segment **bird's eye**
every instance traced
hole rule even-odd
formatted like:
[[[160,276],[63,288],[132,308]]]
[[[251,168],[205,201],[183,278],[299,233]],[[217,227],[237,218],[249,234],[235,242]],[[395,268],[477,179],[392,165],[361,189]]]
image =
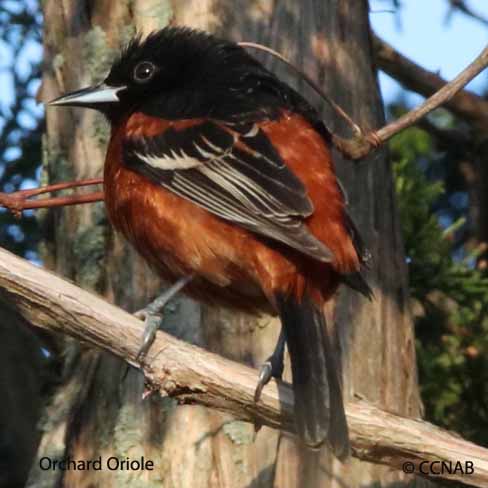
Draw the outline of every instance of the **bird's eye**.
[[[156,66],[152,63],[148,61],[142,61],[135,66],[133,74],[133,79],[138,83],[145,83],[152,79],[156,71]]]

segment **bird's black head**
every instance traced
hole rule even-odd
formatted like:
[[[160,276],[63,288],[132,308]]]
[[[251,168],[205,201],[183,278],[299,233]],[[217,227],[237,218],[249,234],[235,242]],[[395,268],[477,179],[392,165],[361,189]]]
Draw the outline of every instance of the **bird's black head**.
[[[108,76],[102,84],[65,95],[51,102],[51,105],[83,106],[100,110],[112,121],[136,111],[171,119],[202,117],[206,116],[224,120],[235,120],[250,114],[270,114],[278,108],[286,104],[290,89],[281,83],[255,59],[235,43],[219,39],[206,33],[182,27],[168,27],[143,39],[136,37],[127,47],[113,65]]]

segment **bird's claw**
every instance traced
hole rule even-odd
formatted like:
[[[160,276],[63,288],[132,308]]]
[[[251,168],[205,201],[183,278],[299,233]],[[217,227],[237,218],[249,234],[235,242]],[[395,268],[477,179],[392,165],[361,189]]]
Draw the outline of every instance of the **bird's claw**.
[[[255,404],[259,401],[264,386],[269,382],[272,377],[273,373],[273,369],[271,361],[267,361],[261,365],[259,373],[257,385],[255,391],[254,398]]]
[[[152,302],[143,309],[134,313],[134,316],[145,322],[145,326],[142,344],[137,354],[136,359],[137,361],[141,361],[148,351],[155,338],[156,333],[160,327],[163,319],[161,312],[169,301],[187,284],[193,279],[193,275],[189,275],[181,278]]]
[[[144,358],[148,351],[151,345],[154,341],[156,333],[160,327],[163,319],[161,314],[157,314],[148,312],[144,310],[140,310],[134,314],[138,319],[144,320],[145,324],[144,332],[143,333],[142,344],[137,353],[136,360],[139,361]]]

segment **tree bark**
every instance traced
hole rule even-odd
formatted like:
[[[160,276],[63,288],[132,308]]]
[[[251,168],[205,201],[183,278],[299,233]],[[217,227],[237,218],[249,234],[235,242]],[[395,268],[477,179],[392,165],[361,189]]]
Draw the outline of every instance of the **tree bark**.
[[[49,361],[42,355],[41,348],[42,344],[37,335],[32,331],[27,322],[2,304],[0,308],[0,393],[2,398],[0,406],[0,488],[15,488],[24,486],[35,454],[40,435],[36,428],[42,406],[42,400],[41,393],[47,382],[47,374],[50,370],[45,366]]]
[[[39,455],[93,460],[99,456],[141,457],[154,461],[155,471],[72,471],[60,473],[32,471],[31,486],[44,480],[45,486],[111,486],[254,487],[349,486],[383,486],[406,479],[403,474],[356,460],[342,466],[326,452],[311,454],[300,449],[291,437],[264,427],[256,436],[253,427],[223,414],[197,406],[175,406],[172,401],[152,397],[142,402],[143,377],[133,370],[123,379],[125,368],[120,361],[108,355],[70,347],[72,360],[66,368],[65,381],[53,398],[48,411],[54,423],[43,438]],[[246,1],[148,0],[118,1],[46,0],[44,4],[46,60],[42,92],[43,100],[102,79],[120,45],[137,30],[144,32],[164,27],[169,21],[205,29],[235,40],[254,40],[278,49],[323,85],[328,93],[364,128],[378,128],[382,123],[382,107],[371,59],[367,2],[363,0]],[[382,150],[357,167],[336,155],[336,166],[350,193],[352,209],[376,260],[369,275],[376,299],[372,304],[345,290],[341,293],[333,319],[337,327],[337,347],[343,361],[345,391],[348,398],[363,397],[387,409],[408,416],[416,416],[420,408],[417,386],[412,326],[406,306],[406,277],[387,155]],[[46,214],[46,263],[53,269],[131,311],[141,307],[161,284],[108,225],[101,205],[81,207]],[[276,320],[265,317],[258,319],[221,309],[202,307],[186,299],[179,299],[166,314],[165,330],[226,357],[256,366],[271,352],[277,333]],[[108,132],[101,117],[89,111],[49,109],[47,114],[46,173],[51,181],[100,176]],[[328,126],[344,134],[345,128],[330,112],[324,111]],[[288,80],[290,74],[280,66],[271,66]],[[299,90],[312,95],[298,82]],[[67,406],[61,414],[59,404]]]

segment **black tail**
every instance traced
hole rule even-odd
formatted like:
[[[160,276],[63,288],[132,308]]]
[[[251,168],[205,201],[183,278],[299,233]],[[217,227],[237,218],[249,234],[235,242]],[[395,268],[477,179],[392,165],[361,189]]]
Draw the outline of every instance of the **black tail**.
[[[337,366],[328,335],[323,311],[313,302],[309,296],[305,295],[299,304],[293,297],[278,296],[277,301],[281,321],[285,331],[287,345],[291,360],[295,401],[295,412],[297,431],[304,442],[311,447],[318,447],[327,441],[338,458],[343,459],[349,455],[349,439]]]

